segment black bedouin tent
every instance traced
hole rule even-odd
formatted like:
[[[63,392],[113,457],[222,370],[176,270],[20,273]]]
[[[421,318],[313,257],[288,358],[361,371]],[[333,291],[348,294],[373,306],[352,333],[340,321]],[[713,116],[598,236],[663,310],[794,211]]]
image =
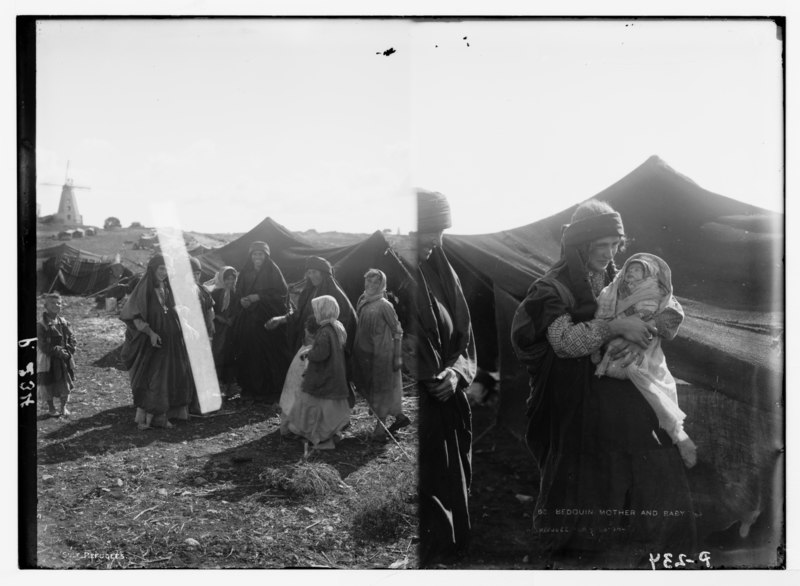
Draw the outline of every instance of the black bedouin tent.
[[[104,289],[121,278],[127,278],[133,274],[128,268],[121,266],[114,257],[104,256],[82,250],[65,243],[37,251],[37,292],[48,292],[55,291],[72,295],[91,295]],[[117,276],[111,269],[117,265]]]
[[[783,355],[783,216],[709,192],[676,171],[654,156],[616,183],[594,196],[611,204],[622,215],[629,244],[617,260],[619,264],[635,252],[651,252],[661,257],[671,266],[675,293],[685,308],[686,319],[676,339],[663,345],[668,364],[675,377],[690,384],[679,384],[679,401],[688,415],[686,428],[699,447],[699,463],[690,473],[703,531],[719,531],[736,524],[741,534],[746,536],[755,521],[767,536],[761,545],[777,547],[775,523],[782,518],[784,465]],[[573,206],[550,217],[518,228],[482,235],[445,235],[444,248],[464,287],[472,316],[480,367],[500,373],[500,402],[497,423],[520,437],[524,434],[528,375],[512,352],[509,336],[512,316],[533,280],[539,277],[559,258],[561,229],[577,206]]]
[[[318,248],[268,217],[244,235],[220,248],[213,249],[196,257],[200,261],[204,280],[211,279],[222,266],[229,265],[240,270],[247,261],[249,245],[255,241],[263,241],[269,244],[271,257],[280,268],[288,284],[303,280],[306,258],[310,256],[323,257],[333,265],[335,277],[355,307],[355,305],[364,288],[363,274],[370,268],[381,269],[387,276],[387,290],[396,296],[398,316],[405,324],[405,315],[410,302],[408,296],[410,275],[382,232],[377,231],[360,242],[346,246],[326,248]]]

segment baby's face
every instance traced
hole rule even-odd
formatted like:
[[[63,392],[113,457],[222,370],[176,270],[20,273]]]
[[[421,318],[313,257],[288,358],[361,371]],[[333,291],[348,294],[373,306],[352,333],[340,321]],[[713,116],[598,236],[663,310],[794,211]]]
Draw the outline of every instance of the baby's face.
[[[638,263],[633,263],[628,266],[625,275],[625,281],[628,283],[632,283],[640,281],[644,279],[644,274],[643,267]]]

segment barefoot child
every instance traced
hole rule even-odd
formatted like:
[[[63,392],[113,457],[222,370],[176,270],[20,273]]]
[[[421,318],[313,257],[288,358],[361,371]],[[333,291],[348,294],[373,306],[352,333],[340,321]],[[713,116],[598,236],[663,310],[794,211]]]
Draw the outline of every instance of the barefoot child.
[[[67,320],[59,315],[62,307],[62,300],[59,294],[53,293],[45,296],[45,310],[41,319],[37,324],[37,384],[48,405],[48,415],[52,417],[69,416],[71,412],[66,408],[70,392],[73,387],[75,364],[73,358],[76,347],[75,337]],[[59,410],[57,410],[53,401],[59,399]]]

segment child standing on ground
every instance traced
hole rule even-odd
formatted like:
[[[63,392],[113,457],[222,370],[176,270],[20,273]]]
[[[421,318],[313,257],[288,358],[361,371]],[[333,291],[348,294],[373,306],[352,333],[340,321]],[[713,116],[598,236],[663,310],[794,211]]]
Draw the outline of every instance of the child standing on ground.
[[[348,403],[349,387],[347,382],[344,349],[347,335],[343,325],[338,321],[339,309],[336,299],[328,294],[312,299],[311,304],[316,322],[320,327],[314,337],[313,343],[306,355],[308,363],[299,394],[288,416],[288,430],[303,437],[317,449],[334,449],[334,442],[340,438],[339,433],[349,424],[350,408]]]
[[[76,341],[69,322],[60,315],[62,300],[58,293],[45,295],[45,308],[41,320],[37,322],[37,384],[48,406],[48,415],[52,417],[69,416],[70,412],[67,408],[68,399],[73,386],[75,365],[73,357],[76,349]],[[59,408],[57,411],[54,401],[57,397],[59,401]]]

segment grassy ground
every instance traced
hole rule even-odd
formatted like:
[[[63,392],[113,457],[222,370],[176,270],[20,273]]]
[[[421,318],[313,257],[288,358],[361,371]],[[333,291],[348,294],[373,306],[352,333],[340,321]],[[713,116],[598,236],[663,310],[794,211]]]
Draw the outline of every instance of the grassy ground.
[[[127,374],[115,368],[91,366],[121,342],[124,327],[117,317],[95,309],[91,299],[64,298],[64,316],[72,323],[78,341],[76,389],[70,401],[70,418],[47,418],[41,406],[38,439],[38,566],[52,568],[233,568],[268,567],[412,568],[416,566],[416,424],[399,432],[399,444],[375,444],[366,439],[374,422],[362,400],[358,402],[343,440],[334,452],[313,452],[306,462],[302,443],[280,438],[278,415],[272,407],[241,405],[239,400],[228,401],[220,412],[165,430],[137,431]],[[416,421],[416,396],[403,399],[407,414]]]

